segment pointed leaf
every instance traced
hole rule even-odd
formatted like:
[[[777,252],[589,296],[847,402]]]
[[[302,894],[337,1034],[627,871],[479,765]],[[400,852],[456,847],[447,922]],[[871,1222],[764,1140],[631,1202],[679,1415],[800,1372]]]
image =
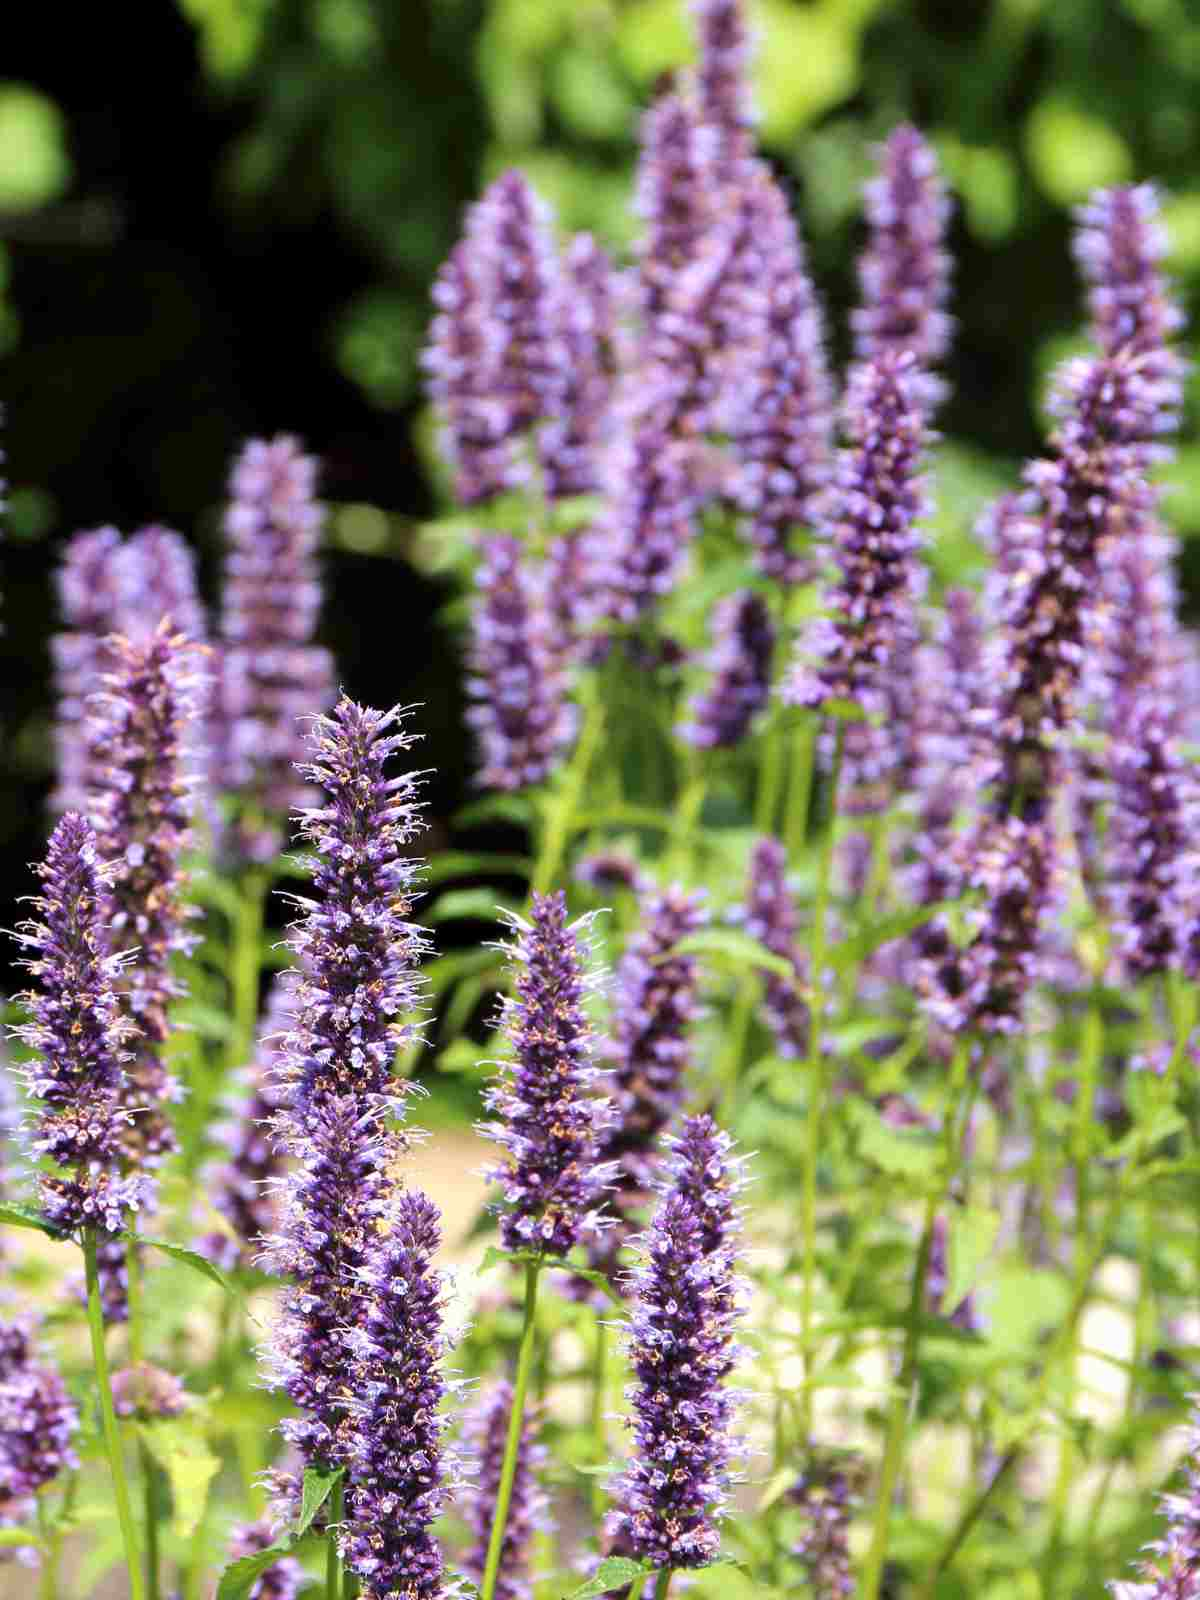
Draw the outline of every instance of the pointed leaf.
[[[637,1562],[623,1557],[608,1557],[600,1564],[595,1576],[570,1593],[566,1600],[591,1600],[614,1589],[626,1589],[639,1577],[651,1577],[656,1569],[650,1564]]]
[[[301,1506],[293,1532],[295,1538],[301,1538],[308,1530],[321,1507],[344,1476],[345,1468],[341,1467],[332,1472],[324,1473],[312,1466],[305,1468],[303,1477]]]
[[[841,943],[827,953],[828,963],[839,970],[859,964],[880,947],[905,936],[937,916],[954,908],[959,902],[943,901],[918,907],[907,908],[887,916]]]
[[[793,964],[744,932],[735,929],[711,928],[687,935],[676,942],[662,959],[667,960],[678,954],[696,954],[712,958],[738,970],[768,971],[794,982],[798,978]]]
[[[614,1305],[623,1306],[624,1302],[606,1274],[598,1270],[564,1262],[555,1265],[590,1283],[601,1291]]]
[[[281,1543],[242,1558],[234,1562],[222,1572],[217,1588],[215,1600],[243,1600],[257,1579],[271,1566],[291,1552],[291,1543]]]
[[[172,1495],[172,1528],[177,1537],[183,1540],[190,1539],[203,1515],[211,1482],[220,1469],[220,1460],[209,1448],[203,1429],[193,1419],[186,1417],[164,1418],[138,1424],[138,1432],[151,1454],[167,1475]]]
[[[12,1204],[0,1205],[0,1224],[39,1231],[51,1238],[65,1238],[64,1234],[47,1221],[39,1212],[24,1206]]]
[[[156,1249],[204,1276],[235,1298],[241,1298],[240,1291],[228,1277],[208,1259],[199,1253],[166,1241],[139,1235],[135,1237],[137,1243]]]
[[[981,1266],[991,1252],[999,1233],[1001,1219],[998,1212],[987,1207],[973,1205],[951,1210],[948,1217],[948,1278],[942,1305],[947,1314],[952,1313],[974,1286]]]
[[[0,1527],[0,1548],[23,1547],[40,1547],[44,1546],[44,1541],[36,1530],[26,1527]]]

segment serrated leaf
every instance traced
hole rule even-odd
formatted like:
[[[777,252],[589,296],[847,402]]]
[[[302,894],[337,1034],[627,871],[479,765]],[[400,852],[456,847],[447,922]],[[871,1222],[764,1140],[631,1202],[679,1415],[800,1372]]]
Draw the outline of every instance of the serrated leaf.
[[[605,1595],[609,1590],[626,1588],[639,1578],[652,1576],[656,1569],[651,1565],[620,1557],[607,1557],[600,1565],[595,1575],[568,1596],[566,1600],[591,1600],[596,1597]]]
[[[6,1204],[0,1206],[0,1225],[5,1225],[38,1231],[51,1238],[60,1239],[67,1237],[52,1225],[38,1212],[20,1205]]]
[[[1001,1221],[999,1213],[989,1207],[972,1205],[962,1208],[952,1208],[948,1216],[948,1264],[946,1289],[942,1301],[943,1309],[949,1314],[960,1304],[974,1286],[981,1266],[990,1253],[998,1237]]]
[[[172,1497],[172,1528],[177,1537],[183,1540],[190,1539],[203,1515],[211,1482],[220,1469],[221,1461],[210,1449],[202,1429],[191,1418],[161,1418],[138,1424],[138,1432],[153,1457],[167,1475]]]
[[[482,1272],[501,1264],[524,1264],[543,1262],[545,1258],[532,1251],[513,1251],[497,1246],[489,1246],[485,1252],[478,1270]]]
[[[882,918],[877,922],[829,950],[827,954],[828,963],[838,970],[858,965],[883,945],[904,937],[935,917],[954,908],[956,901],[943,901],[923,906],[905,909]]]
[[[935,1135],[922,1129],[893,1128],[871,1107],[858,1102],[847,1102],[845,1109],[855,1128],[860,1156],[886,1173],[898,1176],[916,1177],[931,1174],[941,1158],[941,1144]]]
[[[128,1236],[139,1244],[158,1250],[204,1276],[235,1298],[242,1298],[239,1289],[227,1276],[209,1260],[197,1252],[170,1242],[140,1235]]]
[[[270,1566],[291,1553],[291,1544],[282,1543],[239,1559],[226,1568],[222,1573],[218,1583],[215,1600],[243,1600],[255,1582]]]
[[[739,930],[711,928],[687,935],[674,943],[662,960],[668,960],[679,954],[706,955],[740,971],[768,971],[794,982],[798,976],[792,963],[769,949],[759,941]]]
[[[344,1466],[326,1474],[315,1467],[305,1467],[302,1485],[301,1506],[293,1532],[293,1537],[299,1539],[307,1532],[321,1507],[344,1476]]]

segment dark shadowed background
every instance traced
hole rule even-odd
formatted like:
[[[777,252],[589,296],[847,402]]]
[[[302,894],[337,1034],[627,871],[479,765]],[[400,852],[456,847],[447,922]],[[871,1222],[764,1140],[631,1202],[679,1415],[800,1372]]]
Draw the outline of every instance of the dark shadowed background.
[[[590,227],[622,252],[630,247],[629,174],[637,115],[666,73],[690,56],[685,0],[130,0],[120,8],[29,7],[21,40],[8,35],[0,94],[0,343],[9,501],[4,559],[4,783],[0,790],[0,884],[6,904],[26,888],[25,863],[41,850],[49,751],[48,636],[54,625],[51,575],[62,540],[79,527],[165,520],[195,539],[211,595],[223,482],[232,453],[248,434],[293,430],[324,459],[323,492],[330,506],[324,639],[336,650],[344,687],[371,702],[422,701],[434,819],[444,819],[467,793],[469,756],[460,727],[458,643],[436,614],[449,595],[412,560],[421,523],[436,514],[416,360],[428,315],[428,286],[466,203],[504,164],[521,163],[570,228]],[[1167,191],[1173,267],[1190,302],[1200,281],[1200,24],[1187,0],[810,0],[751,0],[763,43],[757,75],[763,145],[794,191],[839,350],[859,238],[859,193],[874,141],[901,117],[913,117],[934,139],[960,200],[953,233],[959,320],[935,535],[942,574],[978,560],[966,533],[975,510],[1037,444],[1044,373],[1073,343],[1081,314],[1068,245],[1070,208],[1095,185],[1154,176]],[[1168,507],[1183,538],[1200,533],[1200,451],[1186,433]]]

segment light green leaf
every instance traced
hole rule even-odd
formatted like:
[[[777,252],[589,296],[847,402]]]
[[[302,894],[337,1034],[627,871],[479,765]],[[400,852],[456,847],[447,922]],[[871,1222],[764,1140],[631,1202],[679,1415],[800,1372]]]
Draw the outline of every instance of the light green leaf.
[[[1,1527],[0,1532],[0,1548],[25,1547],[41,1547],[44,1542],[40,1536],[34,1529],[26,1527]]]
[[[291,1544],[278,1544],[240,1559],[226,1568],[221,1575],[216,1592],[216,1600],[243,1600],[257,1579],[271,1566],[291,1552]]]
[[[1133,170],[1131,154],[1124,140],[1107,122],[1056,94],[1039,101],[1030,114],[1025,129],[1025,149],[1031,168],[1044,191],[1060,205],[1069,205],[1082,200],[1094,189],[1127,181]]]
[[[153,1457],[166,1473],[171,1489],[173,1513],[172,1528],[178,1538],[185,1540],[192,1536],[203,1515],[211,1482],[221,1468],[220,1459],[210,1449],[202,1429],[194,1420],[186,1417],[164,1418],[138,1424],[138,1432]]]
[[[694,954],[708,957],[739,971],[768,971],[795,982],[797,975],[792,964],[746,933],[734,929],[710,928],[688,935],[676,942],[662,959],[667,960],[678,954]]]
[[[300,1511],[292,1535],[298,1540],[307,1532],[321,1507],[344,1476],[345,1470],[343,1466],[331,1472],[323,1473],[317,1468],[309,1466],[304,1470]]]
[[[639,1577],[651,1577],[656,1569],[651,1565],[620,1557],[608,1557],[600,1565],[595,1575],[580,1587],[571,1592],[566,1600],[591,1600],[614,1589],[627,1589]]]
[[[240,1291],[228,1277],[208,1259],[199,1253],[166,1241],[138,1235],[135,1239],[137,1243],[157,1250],[197,1272],[236,1298],[240,1298]],[[132,1241],[136,1236],[128,1236]]]
[[[828,952],[828,961],[836,970],[844,970],[859,964],[880,947],[905,936],[935,917],[952,909],[958,903],[954,901],[943,901],[924,906],[904,909],[883,918],[861,932],[844,941]]]
[[[6,212],[33,209],[58,199],[67,189],[73,175],[68,149],[66,124],[58,106],[50,99],[28,85],[10,82],[0,87],[0,208]]]
[[[951,1208],[948,1217],[948,1266],[947,1285],[942,1304],[944,1311],[951,1312],[957,1307],[975,1285],[980,1268],[992,1250],[998,1235],[1001,1220],[998,1212],[986,1206],[972,1205],[962,1208]]]
[[[846,1102],[845,1111],[855,1128],[860,1157],[890,1175],[915,1178],[932,1174],[941,1158],[941,1145],[934,1133],[918,1128],[894,1128],[872,1107],[861,1102]]]

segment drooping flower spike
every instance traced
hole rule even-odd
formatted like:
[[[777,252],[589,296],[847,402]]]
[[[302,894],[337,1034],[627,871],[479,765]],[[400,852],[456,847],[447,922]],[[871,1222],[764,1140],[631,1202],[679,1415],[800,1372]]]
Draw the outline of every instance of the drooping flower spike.
[[[484,1102],[497,1119],[483,1128],[506,1152],[506,1160],[490,1172],[503,1191],[500,1236],[507,1249],[532,1249],[560,1258],[590,1229],[608,1175],[597,1156],[610,1108],[594,1095],[593,1036],[585,1009],[588,918],[568,924],[564,893],[534,894],[529,919],[512,918],[514,938],[509,950],[515,973],[514,994],[504,1002],[502,1018],[514,1059],[487,1093]]]

